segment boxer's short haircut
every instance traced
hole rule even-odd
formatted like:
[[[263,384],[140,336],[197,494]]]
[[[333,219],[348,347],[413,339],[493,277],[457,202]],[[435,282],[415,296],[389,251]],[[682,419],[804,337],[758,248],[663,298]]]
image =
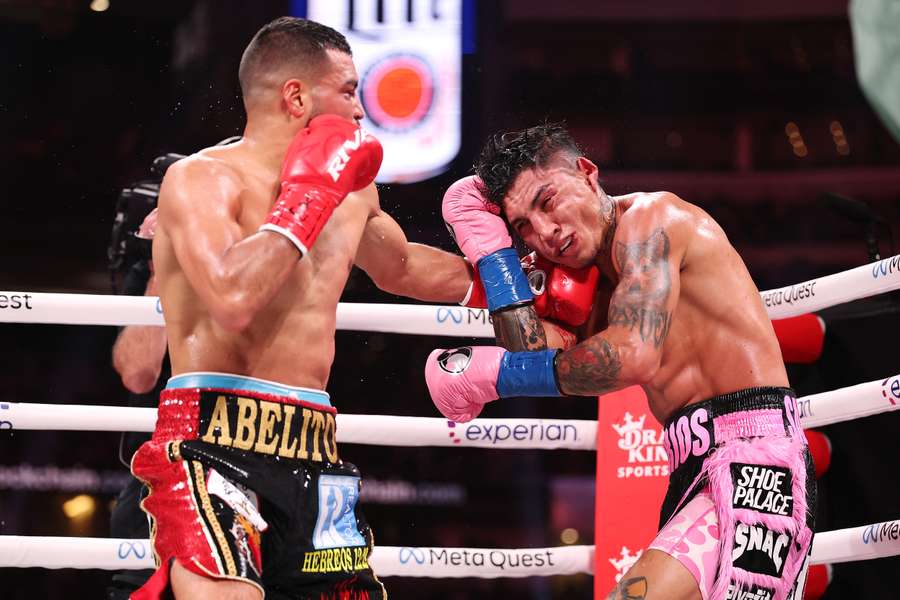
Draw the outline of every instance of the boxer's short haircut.
[[[483,183],[482,191],[489,201],[503,208],[503,200],[519,173],[527,169],[535,167],[542,168],[560,157],[560,152],[567,159],[573,159],[585,155],[581,149],[561,122],[547,122],[542,124],[522,130],[496,134],[490,138],[484,147],[475,165],[475,171]]]
[[[239,82],[245,99],[251,94],[255,86],[267,73],[271,73],[285,65],[296,67],[297,76],[315,76],[317,72],[328,60],[327,50],[336,50],[352,56],[351,49],[344,35],[330,27],[305,19],[293,17],[280,17],[263,26],[255,35],[243,53],[239,68]]]

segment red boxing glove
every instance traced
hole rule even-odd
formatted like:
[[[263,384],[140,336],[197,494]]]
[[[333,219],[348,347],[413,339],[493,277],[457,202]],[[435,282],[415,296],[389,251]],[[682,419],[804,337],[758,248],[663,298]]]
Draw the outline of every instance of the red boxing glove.
[[[336,115],[321,115],[311,120],[306,128],[298,132],[287,151],[281,173],[281,192],[267,220],[259,229],[279,233],[285,236],[305,255],[335,209],[350,192],[364,188],[373,181],[380,167],[383,155],[382,147],[377,140],[354,123]]]
[[[805,428],[804,432],[813,461],[815,470],[815,475],[817,479],[821,478],[828,470],[830,466],[832,451],[832,447],[830,439],[823,433],[819,431]]]
[[[586,321],[592,310],[600,270],[595,266],[579,269],[575,269],[554,263],[543,258],[533,252],[520,260],[534,296],[534,306],[538,316],[561,322],[573,326],[580,326]],[[473,282],[465,298],[459,303],[463,306],[473,308],[487,308],[486,298],[477,269],[473,269]]]
[[[779,342],[784,362],[789,363],[810,364],[816,362],[822,354],[826,327],[823,319],[814,313],[808,313],[803,315],[782,319],[773,320],[772,324]]]
[[[577,269],[554,263],[533,252],[521,259],[523,269],[528,277],[530,286],[535,297],[534,304],[536,311],[539,316],[574,326],[580,326],[587,320],[592,310],[599,276],[599,269],[595,266]]]
[[[476,308],[483,309],[487,308],[487,300],[482,281],[478,271],[476,267],[471,266],[472,280],[465,297],[458,303],[462,306],[470,308]]]

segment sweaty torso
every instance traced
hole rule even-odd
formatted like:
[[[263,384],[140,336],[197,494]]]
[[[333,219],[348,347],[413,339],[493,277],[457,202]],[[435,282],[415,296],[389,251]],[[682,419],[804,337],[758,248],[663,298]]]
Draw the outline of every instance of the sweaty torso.
[[[661,363],[654,377],[644,387],[651,410],[660,423],[681,407],[722,394],[756,386],[788,386],[788,381],[776,336],[756,288],[742,260],[729,242],[723,230],[700,208],[668,195],[639,193],[614,198],[626,212],[637,202],[672,202],[666,213],[674,217],[670,223],[662,223],[672,241],[672,252],[681,251],[680,292],[673,314],[668,335],[663,343]],[[591,335],[605,328],[610,296],[618,280],[614,273],[610,279],[602,280],[592,316],[581,336]]]
[[[349,195],[335,211],[307,255],[297,261],[292,274],[267,306],[259,312],[247,328],[239,332],[227,331],[215,322],[183,271],[164,228],[157,232],[154,247],[154,260],[166,323],[173,374],[198,371],[222,372],[268,379],[289,385],[325,389],[333,359],[337,304],[351,269],[363,231],[377,201],[373,188]],[[238,222],[244,237],[254,234],[267,217],[276,197],[279,184],[277,175],[255,167],[238,149],[227,147],[204,150],[205,157],[215,160],[238,191]]]

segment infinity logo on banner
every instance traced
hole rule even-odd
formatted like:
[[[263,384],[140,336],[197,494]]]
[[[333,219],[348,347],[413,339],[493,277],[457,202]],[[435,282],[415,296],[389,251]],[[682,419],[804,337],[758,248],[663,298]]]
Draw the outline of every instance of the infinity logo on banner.
[[[132,554],[138,559],[143,559],[146,555],[146,549],[143,542],[138,541],[134,542],[124,541],[120,543],[117,553],[118,558],[123,560],[127,558]]]
[[[462,312],[461,310],[442,307],[437,310],[437,323],[443,323],[450,319],[456,324],[461,324],[463,319]]]
[[[417,564],[422,565],[425,561],[425,556],[423,551],[417,548],[404,547],[399,550],[399,560],[401,564],[407,564],[412,558]]]

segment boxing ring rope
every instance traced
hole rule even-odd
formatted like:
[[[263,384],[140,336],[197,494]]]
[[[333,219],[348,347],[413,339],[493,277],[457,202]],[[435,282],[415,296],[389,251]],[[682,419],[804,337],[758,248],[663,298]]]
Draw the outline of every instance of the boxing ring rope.
[[[489,578],[589,574],[593,574],[594,546],[576,546],[518,549],[448,548],[376,546],[368,560],[380,577],[468,577]],[[95,538],[22,536],[0,536],[0,568],[13,567],[21,568],[130,569],[153,569],[154,565],[149,540]],[[814,539],[810,564],[833,564],[900,555],[900,520],[885,522],[820,533]]]
[[[476,419],[466,424],[455,424],[442,418],[377,415],[338,414],[337,419],[337,441],[342,444],[358,444],[396,446],[457,446],[502,449],[541,449],[596,450],[597,421],[566,419]],[[5,402],[0,404],[0,429],[90,431],[120,431],[153,432],[157,409],[149,408],[88,405],[65,405]],[[900,374],[892,377],[798,398],[804,428],[812,428],[898,410],[900,405]]]
[[[0,322],[87,325],[164,325],[162,309],[158,298],[88,294],[37,293],[18,291],[0,291]],[[337,329],[342,330],[463,337],[494,337],[486,310],[440,305],[418,305],[363,303],[339,303],[337,310]],[[781,319],[872,296],[900,288],[900,254],[885,259],[838,273],[775,289],[759,292],[771,319]]]

